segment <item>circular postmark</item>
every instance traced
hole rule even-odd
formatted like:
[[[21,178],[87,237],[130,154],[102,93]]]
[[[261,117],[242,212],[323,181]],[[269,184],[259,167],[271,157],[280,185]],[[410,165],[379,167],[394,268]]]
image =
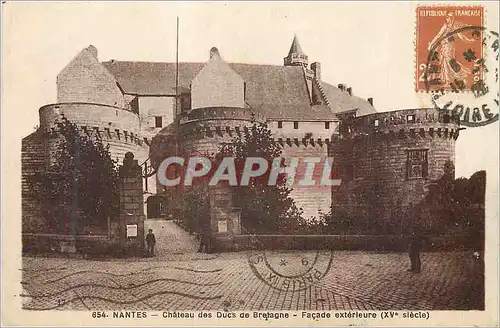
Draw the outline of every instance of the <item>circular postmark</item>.
[[[433,106],[440,111],[453,117],[459,121],[461,126],[474,127],[484,126],[498,121],[499,112],[498,68],[499,48],[498,33],[479,26],[464,26],[444,34],[436,40],[434,44],[430,45],[424,75],[425,91],[430,95]],[[456,47],[457,42],[467,43],[467,47]]]
[[[299,291],[317,283],[329,272],[333,259],[333,251],[316,251],[306,252],[302,251],[292,252],[280,252],[276,251],[272,252],[265,251],[253,252],[249,252],[248,259],[251,268],[255,275],[262,281],[273,288],[285,291]]]

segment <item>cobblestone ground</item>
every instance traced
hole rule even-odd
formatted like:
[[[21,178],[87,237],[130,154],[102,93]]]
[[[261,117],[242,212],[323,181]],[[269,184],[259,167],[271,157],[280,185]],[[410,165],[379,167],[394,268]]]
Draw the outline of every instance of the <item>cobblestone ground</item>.
[[[160,234],[166,241],[159,242],[157,257],[145,259],[128,259],[99,261],[78,259],[23,257],[23,308],[35,310],[142,310],[316,310],[368,309],[421,310],[484,309],[484,285],[483,264],[469,252],[422,253],[422,271],[419,275],[407,271],[408,259],[406,254],[337,251],[332,254],[332,261],[328,273],[321,279],[308,285],[305,289],[299,291],[275,289],[259,279],[251,268],[247,252],[216,254],[201,254],[193,252],[197,243],[193,240],[186,245],[176,240],[167,241],[173,235],[166,233]],[[270,265],[278,271],[288,266],[293,271],[306,258],[314,258],[314,252],[297,252],[293,253],[265,252]],[[169,224],[164,229],[175,232],[178,238],[188,238]]]

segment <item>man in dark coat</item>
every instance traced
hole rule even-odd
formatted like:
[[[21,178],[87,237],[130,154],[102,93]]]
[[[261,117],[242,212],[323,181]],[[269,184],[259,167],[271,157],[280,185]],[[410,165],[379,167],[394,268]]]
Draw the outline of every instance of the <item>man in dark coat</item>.
[[[416,273],[420,273],[421,266],[420,253],[422,245],[420,236],[415,232],[413,232],[409,239],[408,252],[410,259],[411,263],[411,267],[408,271]]]
[[[146,234],[146,239],[148,254],[150,256],[154,256],[154,252],[155,242],[156,244],[155,236],[152,229],[149,229],[149,231],[147,235]]]
[[[200,232],[200,243],[199,247],[198,252],[202,252],[204,247],[206,253],[211,253],[211,230],[210,219],[204,218],[201,221],[199,234]]]

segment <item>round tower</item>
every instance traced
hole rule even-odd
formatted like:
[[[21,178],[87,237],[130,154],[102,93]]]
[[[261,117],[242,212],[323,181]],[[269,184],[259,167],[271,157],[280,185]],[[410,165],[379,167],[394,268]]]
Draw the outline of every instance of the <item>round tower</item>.
[[[336,173],[342,180],[342,185],[332,189],[334,214],[339,215],[346,215],[365,222],[361,229],[383,231],[390,233],[400,233],[406,224],[404,217],[409,207],[416,205],[424,198],[430,184],[442,176],[447,162],[455,162],[455,143],[461,129],[457,120],[452,120],[449,114],[444,114],[436,109],[414,109],[380,113],[355,118],[344,117],[339,127],[339,135],[335,137],[332,148]]]
[[[249,108],[215,107],[209,108],[198,108],[193,110],[186,116],[181,119],[180,126],[182,136],[182,149],[185,154],[216,154],[222,143],[229,142],[236,136],[241,135],[245,129],[252,125],[252,118],[254,114]]]
[[[102,140],[104,145],[109,145],[110,154],[113,160],[121,161],[124,157],[125,153],[132,152],[141,164],[148,156],[148,148],[140,134],[139,127],[139,118],[137,114],[131,111],[118,107],[103,104],[76,102],[71,103],[62,103],[52,104],[41,107],[39,111],[40,121],[40,129],[48,134],[46,153],[47,164],[53,163],[54,158],[53,154],[57,149],[57,144],[59,140],[56,121],[63,116],[73,123],[77,125],[82,132],[90,137]]]

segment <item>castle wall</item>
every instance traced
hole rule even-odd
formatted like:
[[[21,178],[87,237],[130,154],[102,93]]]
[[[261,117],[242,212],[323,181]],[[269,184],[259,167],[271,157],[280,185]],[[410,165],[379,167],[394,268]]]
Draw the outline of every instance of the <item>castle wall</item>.
[[[243,133],[245,127],[251,127],[250,115],[240,115],[246,113],[239,109],[217,108],[201,109],[191,117],[192,121],[185,121],[182,127],[184,137],[183,150],[184,154],[197,154],[202,156],[208,154],[216,154],[221,143],[230,141],[239,134]],[[282,156],[286,159],[293,157],[303,159],[307,157],[318,157],[325,159],[328,155],[328,143],[335,127],[332,123],[331,129],[325,129],[325,122],[300,122],[298,131],[293,128],[293,122],[282,122],[291,124],[291,129],[284,124],[282,129],[272,129],[272,125],[277,122],[269,122],[270,129],[281,132],[275,134],[275,140],[283,147]],[[318,215],[318,210],[329,212],[331,205],[331,187],[318,185],[322,173],[322,166],[318,165],[314,174],[318,183],[313,186],[300,186],[296,184],[292,187],[291,197],[295,200],[298,207],[303,209],[305,219]],[[299,166],[296,175],[296,183],[304,174],[304,165]],[[304,139],[306,131],[321,131],[309,139]],[[289,161],[285,161],[285,165],[289,165]],[[290,131],[297,134],[288,133]],[[318,128],[322,127],[324,131]]]
[[[221,108],[204,108],[195,110],[181,121],[181,129],[182,153],[186,156],[208,156],[217,154],[222,143],[231,142],[234,137],[244,132],[245,127],[251,127],[251,113],[248,109],[240,108],[231,108],[223,107]],[[233,200],[233,191],[230,187],[220,184],[211,188],[211,193],[216,196],[211,205],[218,207],[211,219],[212,231],[216,233],[220,232],[218,221],[228,221],[234,212],[232,198]]]
[[[57,130],[55,121],[63,115],[70,121],[82,128],[82,132],[101,138],[105,141],[105,144],[110,144],[110,152],[113,159],[117,160],[121,160],[126,152],[130,151],[136,154],[141,147],[142,141],[139,135],[139,119],[137,114],[117,107],[90,103],[61,103],[43,106],[40,110],[40,129],[47,131]],[[56,136],[50,139],[49,150],[53,151],[58,141]],[[139,154],[137,154],[137,159],[141,160]],[[49,155],[49,158],[54,158]]]
[[[332,137],[338,126],[338,122],[334,121],[325,121],[329,123],[327,124],[323,121],[297,121],[298,125],[296,130],[293,121],[281,121],[281,126],[280,128],[277,121],[271,121],[267,123],[273,133],[275,140],[283,146],[282,156],[287,159],[295,157],[302,160],[307,157],[320,157],[323,161],[329,156],[328,151],[328,144]],[[317,165],[314,176],[317,183],[313,186],[303,186],[297,185],[297,180],[304,175],[305,164],[299,165],[296,175],[296,182],[290,195],[295,200],[297,207],[302,208],[304,212],[304,218],[318,217],[318,211],[329,212],[331,207],[331,187],[327,186],[320,186],[322,162]],[[289,161],[284,163],[288,165]]]
[[[174,122],[175,99],[174,97],[160,96],[140,96],[138,99],[139,115],[141,127],[141,131],[146,137],[151,138],[163,128]],[[162,127],[156,128],[155,117],[162,117]]]
[[[325,213],[329,213],[332,204],[331,199],[332,199],[331,186],[320,186],[323,165],[318,163],[313,172],[313,178],[317,184],[310,186],[302,186],[297,183],[305,176],[305,167],[302,160],[307,157],[320,157],[324,160],[328,155],[328,145],[322,141],[320,145],[317,141],[313,144],[309,141],[303,142],[302,140],[299,142],[294,141],[289,144],[283,141],[282,155],[285,159],[285,165],[289,167],[290,163],[288,159],[295,157],[300,159],[299,165],[296,173],[295,182],[289,197],[293,198],[298,208],[302,208],[304,218],[309,219],[312,217],[318,217],[318,211]]]
[[[70,103],[62,103],[52,104],[41,107],[39,111],[40,117],[40,128],[52,128],[56,126],[54,122],[63,115],[69,120],[79,125],[83,125],[91,127],[100,127],[103,129],[109,129],[112,131],[116,129],[131,132],[137,135],[139,130],[139,119],[136,113],[114,106],[87,102],[74,102]]]
[[[37,229],[37,226],[41,228],[41,224],[43,224],[42,215],[40,211],[41,207],[37,200],[34,197],[37,191],[37,187],[33,185],[30,181],[36,173],[42,172],[46,167],[46,160],[45,156],[46,140],[43,136],[40,130],[39,130],[22,139],[21,154],[21,173],[22,171],[21,181],[23,229],[23,232],[34,232],[30,229]]]
[[[132,152],[141,165],[149,156],[149,146],[139,132],[139,118],[137,114],[117,107],[90,103],[61,103],[43,106],[40,110],[40,134],[36,139],[27,137],[23,142],[23,177],[33,169],[40,170],[44,169],[54,161],[58,144],[62,138],[57,133],[57,126],[55,122],[62,115],[81,129],[81,133],[85,134],[92,138],[101,139],[104,145],[109,145],[111,158],[115,160],[120,164],[127,152]],[[148,177],[147,191],[144,195],[145,198],[156,193],[156,177]],[[23,199],[23,204],[31,202],[27,199]]]
[[[89,102],[121,107],[125,107],[124,97],[114,77],[97,59],[97,51],[94,47],[93,50],[89,47],[81,51],[59,74],[57,78],[57,103],[76,102]]]
[[[317,140],[318,139],[331,139],[332,134],[335,132],[338,126],[338,122],[334,121],[308,121],[310,122],[297,121],[298,125],[297,129],[294,128],[294,121],[281,121],[281,129],[278,125],[278,121],[271,121],[267,123],[276,138],[297,138],[301,139],[307,136],[310,138]],[[328,124],[324,123],[328,122]]]
[[[442,119],[434,109],[418,109],[376,114],[360,117],[347,124],[345,133],[334,139],[331,147],[334,158],[334,170],[342,180],[342,186],[332,188],[334,212],[339,213],[350,213],[352,217],[365,219],[368,226],[387,223],[392,220],[392,225],[402,226],[405,212],[410,205],[419,203],[425,196],[429,183],[441,177],[446,161],[455,161],[455,141],[459,133],[459,128],[457,124]],[[409,160],[414,152],[427,154],[427,160],[414,162]]]

